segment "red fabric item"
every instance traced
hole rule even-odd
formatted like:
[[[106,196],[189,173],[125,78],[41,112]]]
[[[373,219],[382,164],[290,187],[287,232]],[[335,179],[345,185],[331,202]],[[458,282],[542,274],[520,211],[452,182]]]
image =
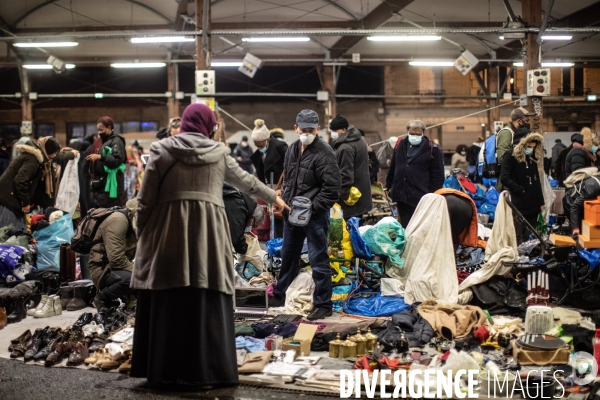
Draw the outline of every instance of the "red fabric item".
[[[489,331],[482,325],[480,328],[474,331],[474,336],[479,339],[481,343],[485,343],[490,336],[490,335]]]
[[[477,188],[475,184],[470,181],[467,177],[461,176],[457,178],[458,179],[463,187],[468,191],[471,193],[475,193],[477,192]]]
[[[41,221],[46,219],[46,215],[44,214],[37,214],[32,216],[31,225],[35,225],[39,223]]]
[[[459,284],[463,282],[467,277],[471,275],[471,273],[464,271],[457,271],[458,282]]]

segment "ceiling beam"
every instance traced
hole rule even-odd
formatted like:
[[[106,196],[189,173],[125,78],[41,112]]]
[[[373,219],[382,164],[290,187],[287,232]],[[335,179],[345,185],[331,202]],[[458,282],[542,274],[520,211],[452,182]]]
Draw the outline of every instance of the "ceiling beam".
[[[552,23],[552,27],[571,27],[569,28],[578,27],[586,27],[594,25],[600,23],[600,0],[591,5],[573,13],[556,21]]]
[[[187,15],[187,12],[189,0],[180,0],[179,4],[178,4],[175,23],[175,30],[178,31],[184,30],[183,29],[185,22],[184,17],[183,19],[181,15]]]
[[[349,11],[345,8],[340,5],[334,1],[332,0],[322,0],[323,2],[327,3],[341,11],[347,15],[352,18],[352,20],[358,21],[358,19]]]
[[[12,31],[17,34],[46,33],[65,33],[88,32],[120,31],[138,31],[161,30],[174,30],[175,24],[148,24],[146,25],[126,25],[104,26],[83,26],[68,28],[70,27],[46,27],[24,28],[17,28]]]
[[[291,21],[287,22],[283,21],[274,22],[219,22],[211,23],[211,30],[221,30],[268,29],[344,29],[346,28],[351,29],[355,28],[357,29],[362,27],[362,21]]]
[[[420,22],[416,22],[421,26],[425,28],[502,28],[504,25],[504,21],[493,21],[489,22],[479,21],[442,21],[430,22],[432,21]],[[403,22],[395,21],[390,21],[380,26],[383,28],[399,28],[406,27],[413,28],[413,26],[409,24]]]
[[[364,29],[374,29],[379,27],[386,22],[392,17],[392,13],[400,11],[413,2],[413,0],[387,0],[378,6],[363,19],[363,23]],[[331,58],[338,58],[346,53],[346,52],[361,41],[363,37],[357,36],[346,36],[338,40],[333,46],[330,51]]]

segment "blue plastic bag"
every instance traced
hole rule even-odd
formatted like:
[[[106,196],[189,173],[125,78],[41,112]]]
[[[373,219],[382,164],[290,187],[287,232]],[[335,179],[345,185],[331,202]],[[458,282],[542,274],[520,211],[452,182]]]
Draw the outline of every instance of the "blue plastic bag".
[[[499,194],[495,187],[491,187],[485,195],[485,196],[487,203],[491,204],[491,205],[495,206],[498,204],[499,198]]]
[[[497,178],[493,178],[489,179],[487,178],[483,178],[482,180],[483,184],[486,188],[495,187],[497,186]]]
[[[351,241],[355,254],[358,258],[365,259],[369,260],[373,258],[372,254],[369,248],[361,236],[358,227],[359,222],[360,218],[356,217],[352,217],[346,222],[347,226],[347,230],[349,231]]]
[[[443,184],[443,188],[447,188],[454,189],[459,191],[463,191],[462,187],[459,182],[455,175],[449,175],[445,180]]]
[[[486,214],[489,216],[489,220],[493,222],[495,215],[496,206],[486,202],[478,208],[478,213],[481,214]]]
[[[342,309],[344,304],[348,297],[349,292],[352,290],[352,285],[341,285],[337,286],[333,286],[332,291],[332,307],[336,312],[340,312]]]
[[[551,187],[558,187],[559,183],[558,180],[554,179],[548,178],[548,181]]]
[[[268,252],[270,256],[274,257],[281,258],[281,250],[283,243],[283,238],[275,238],[266,242],[266,247]]]
[[[33,236],[37,243],[38,256],[37,259],[37,269],[52,267],[60,269],[60,245],[66,243],[70,244],[74,233],[73,225],[71,216],[68,213],[49,226],[40,230],[33,232]]]
[[[344,312],[350,314],[368,317],[378,317],[391,316],[399,312],[406,311],[409,307],[404,301],[403,297],[382,297],[379,291],[373,295],[360,296],[361,293],[368,293],[374,291],[370,289],[361,288],[354,292],[344,305]],[[356,280],[352,286],[353,290],[357,287],[358,283]]]
[[[480,186],[476,185],[476,189],[477,187],[476,193],[471,193],[467,191],[465,191],[473,200],[476,206],[476,207],[480,207],[482,205],[486,202],[486,194],[482,188]]]
[[[14,245],[6,244],[0,244],[0,280],[8,281],[10,277],[14,275],[14,270],[20,266],[19,262],[22,256],[25,251],[22,247]]]
[[[588,250],[582,250],[578,251],[578,255],[583,258],[589,263],[592,270],[596,268],[600,263],[600,249],[592,249]]]

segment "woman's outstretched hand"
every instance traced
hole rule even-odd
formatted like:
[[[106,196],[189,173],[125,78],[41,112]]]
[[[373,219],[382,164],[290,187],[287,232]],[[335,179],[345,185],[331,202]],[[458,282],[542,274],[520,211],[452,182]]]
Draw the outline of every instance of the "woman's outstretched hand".
[[[291,208],[285,203],[281,197],[277,196],[277,197],[274,203],[274,207],[279,211],[281,211],[284,209],[291,210]]]

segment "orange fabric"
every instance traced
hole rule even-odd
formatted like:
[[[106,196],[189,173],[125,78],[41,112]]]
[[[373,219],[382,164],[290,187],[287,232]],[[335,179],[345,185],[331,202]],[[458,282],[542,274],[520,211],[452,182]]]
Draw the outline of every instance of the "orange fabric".
[[[477,247],[479,239],[478,238],[478,224],[477,209],[475,204],[473,200],[470,196],[463,192],[454,189],[446,188],[436,190],[435,194],[443,195],[452,194],[457,195],[469,200],[472,206],[473,210],[473,214],[470,225],[460,234],[459,239],[459,243],[466,246],[473,247]]]

